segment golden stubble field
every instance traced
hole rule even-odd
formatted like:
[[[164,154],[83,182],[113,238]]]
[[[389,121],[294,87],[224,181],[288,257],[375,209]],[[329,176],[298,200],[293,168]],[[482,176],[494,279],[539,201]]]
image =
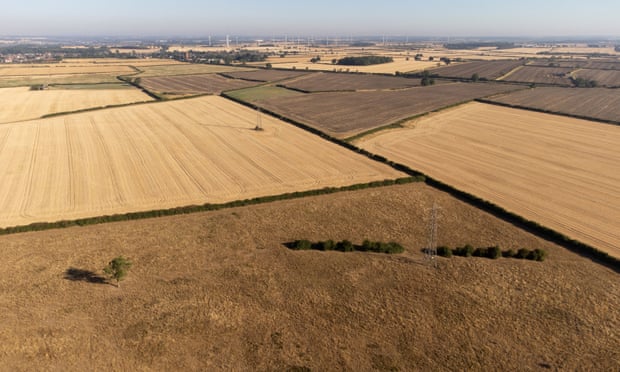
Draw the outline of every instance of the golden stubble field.
[[[620,369],[620,285],[615,272],[540,239],[424,185],[411,184],[299,199],[222,211],[23,234],[0,236],[0,314],[0,369],[13,370],[337,370],[358,371],[381,370],[586,370],[611,371]],[[435,201],[441,208],[438,243],[453,246],[469,242],[477,246],[499,244],[505,248],[544,248],[550,253],[545,263],[510,259],[459,258],[440,259],[437,271],[427,265],[420,250],[426,242],[427,213]],[[281,243],[299,239],[397,240],[407,248],[399,255],[327,252],[297,252],[288,250]],[[95,278],[111,258],[122,253],[135,263],[119,289],[111,285],[64,279],[69,268],[92,271]]]
[[[359,145],[372,152],[380,154],[391,160],[406,164],[444,182],[500,205],[506,209],[542,224],[573,238],[603,250],[616,257],[620,257],[620,155],[617,148],[620,141],[620,127],[558,116],[476,103],[466,105],[416,121],[407,128],[385,132],[362,140]]]
[[[50,221],[206,203],[218,203],[248,198],[402,177],[404,174],[270,117],[262,116],[263,131],[255,131],[257,112],[220,97],[210,96],[195,99],[102,110],[41,120],[0,125],[0,226],[20,225],[40,221]]]
[[[48,89],[34,91],[27,87],[0,88],[0,124],[31,119],[35,119],[47,114],[73,111],[95,107],[152,101],[153,99],[141,91],[132,87],[112,89]]]

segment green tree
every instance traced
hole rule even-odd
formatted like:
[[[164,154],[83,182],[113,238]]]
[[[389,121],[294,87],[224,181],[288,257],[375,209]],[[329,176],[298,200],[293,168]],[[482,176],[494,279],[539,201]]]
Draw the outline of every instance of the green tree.
[[[120,285],[120,281],[123,280],[132,264],[132,262],[122,256],[118,256],[110,261],[107,266],[103,269],[104,273],[105,273],[113,279],[116,280],[116,286],[119,287]]]
[[[479,79],[479,75],[478,73],[474,73],[473,75],[472,73],[471,79],[473,82],[477,82]]]

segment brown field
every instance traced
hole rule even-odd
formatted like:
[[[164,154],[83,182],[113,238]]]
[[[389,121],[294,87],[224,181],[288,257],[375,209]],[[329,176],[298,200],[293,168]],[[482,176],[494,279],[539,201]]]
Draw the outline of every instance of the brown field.
[[[430,74],[437,74],[442,77],[462,78],[469,79],[475,74],[478,74],[480,79],[481,78],[492,80],[502,77],[519,66],[523,65],[525,61],[513,60],[502,60],[498,61],[478,61],[448,66],[429,70]]]
[[[23,76],[46,75],[66,75],[87,74],[110,73],[116,73],[120,74],[135,73],[136,71],[130,67],[125,65],[101,65],[75,66],[58,64],[56,65],[32,65],[24,67],[17,67],[14,65],[11,67],[0,66],[0,77],[11,76]]]
[[[551,64],[558,67],[567,67],[576,69],[581,68],[604,70],[620,70],[620,60],[607,60],[585,59],[569,59],[565,60],[551,59],[545,59],[543,60],[535,60],[528,62],[528,65],[533,66],[548,66]]]
[[[254,70],[249,68],[229,66],[225,65],[201,64],[174,64],[172,65],[141,66],[140,68],[143,72],[135,76],[144,77],[164,76],[183,75],[189,75],[204,74],[228,72],[243,71]]]
[[[536,222],[605,251],[616,257],[620,257],[620,230],[617,225],[620,220],[620,153],[617,148],[620,141],[620,127],[558,116],[477,103],[472,103],[414,122],[413,127],[385,132],[367,140],[362,139],[361,146],[369,151],[380,154],[391,160],[406,164],[444,182],[483,198]]]
[[[6,88],[0,89],[0,102],[2,102],[2,109],[0,113],[0,124],[39,118],[44,115],[62,112],[68,112],[90,108],[139,102],[151,101],[153,99],[141,91],[130,87],[123,89],[49,89],[41,91],[31,91],[27,86],[17,88]]]
[[[620,87],[620,71],[610,70],[601,70],[585,69],[581,69],[574,73],[575,77],[587,79],[596,81],[599,86],[614,87]],[[618,92],[617,95],[620,95]]]
[[[581,116],[598,119],[620,122],[620,94],[615,90],[600,88],[571,88],[549,87],[537,87],[539,88],[523,90],[503,95],[496,96],[491,98],[492,101],[523,107],[527,107],[554,112]]]
[[[253,71],[231,72],[225,72],[220,74],[235,79],[240,79],[252,81],[266,82],[270,82],[293,78],[309,74],[307,72],[297,71],[278,70],[270,69],[258,69]]]
[[[401,89],[408,88],[420,85],[420,79],[412,79],[401,77],[397,77],[377,75],[337,73],[317,73],[288,82],[281,83],[286,87],[311,92],[373,90]]]
[[[256,85],[259,83],[244,80],[227,78],[216,74],[207,74],[203,75],[184,75],[141,78],[140,85],[150,91],[159,93],[179,95],[200,94],[204,93],[213,94],[218,94],[223,91],[242,88]]]
[[[336,137],[345,138],[367,130],[390,124],[400,120],[462,102],[520,88],[514,86],[498,84],[453,83],[395,91],[342,92],[320,93],[299,95],[267,97],[262,97],[253,102],[260,106],[303,123],[310,125]]]
[[[213,212],[6,236],[0,236],[4,256],[0,265],[0,314],[0,353],[4,370],[223,370],[330,370],[360,371],[381,370],[586,370],[611,371],[620,369],[620,286],[617,273],[542,240],[420,183],[329,195]],[[440,244],[461,245],[543,248],[550,254],[545,262],[504,259],[462,258],[438,259],[438,270],[430,269],[419,250],[426,244],[427,228],[426,214],[435,201],[442,207],[438,235]],[[349,239],[359,244],[363,238],[400,241],[407,249],[403,254],[391,256],[379,254],[289,251],[281,243],[297,239]],[[108,260],[122,253],[135,263],[120,288],[95,282]],[[64,279],[69,267],[94,272],[93,281]]]
[[[20,225],[40,221],[50,221],[206,203],[216,203],[290,192],[353,184],[404,176],[392,169],[267,116],[262,119],[264,131],[255,131],[257,112],[220,97],[209,96],[195,99],[119,108],[0,126],[0,226]]]
[[[569,86],[573,84],[570,79],[570,74],[573,70],[572,68],[552,67],[523,66],[515,69],[510,73],[499,79],[505,81],[526,83],[543,84],[549,84]]]

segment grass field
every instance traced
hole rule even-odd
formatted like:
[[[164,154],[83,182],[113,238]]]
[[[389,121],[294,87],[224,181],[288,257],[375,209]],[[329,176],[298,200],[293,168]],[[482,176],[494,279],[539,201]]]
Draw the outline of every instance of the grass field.
[[[535,89],[527,89],[503,95],[492,97],[491,100],[497,102],[512,105],[533,108],[553,112],[586,117],[617,122],[620,122],[620,95],[616,90],[600,88],[572,88],[550,87],[539,87]]]
[[[179,95],[198,94],[206,93],[211,94],[218,94],[223,91],[247,87],[259,84],[258,82],[253,82],[245,80],[227,78],[216,74],[206,74],[204,75],[184,75],[141,78],[140,85],[150,91],[159,93]]]
[[[393,91],[334,92],[292,95],[285,91],[283,95],[270,97],[266,94],[254,101],[262,107],[287,117],[312,126],[336,137],[345,138],[367,130],[387,125],[406,118],[476,98],[487,96],[521,88],[517,86],[498,84],[455,83]]]
[[[139,102],[152,101],[151,97],[132,87],[126,86],[121,89],[116,88],[120,85],[115,85],[113,89],[86,89],[82,86],[72,86],[73,89],[48,89],[40,91],[31,91],[29,87],[7,88],[0,89],[0,102],[2,102],[2,110],[0,110],[0,124],[5,123],[39,118],[45,115],[54,113],[75,111],[90,108]]]
[[[257,112],[220,97],[211,96],[196,99],[112,109],[48,119],[0,126],[0,222],[0,226],[21,225],[39,221],[51,221],[134,211],[168,208],[193,204],[214,203],[335,186],[340,186],[404,176],[390,168],[269,117],[262,117],[263,131],[255,131]]]
[[[620,231],[617,223],[620,219],[620,153],[616,150],[620,139],[620,127],[558,116],[477,103],[472,103],[414,122],[413,127],[385,132],[369,139],[362,139],[360,145],[369,151],[380,154],[391,160],[406,164],[444,182],[488,200],[522,216],[607,252],[616,257],[620,257]]]
[[[3,370],[284,370],[400,370],[585,370],[612,371],[620,369],[620,286],[617,273],[542,240],[421,184],[355,191],[213,212],[6,236],[0,236],[3,258],[0,268],[0,312],[2,316],[0,342]],[[510,259],[458,258],[438,259],[439,269],[431,269],[420,251],[427,239],[427,215],[434,202],[442,207],[438,235],[440,244],[461,245],[544,248],[550,254],[544,263]],[[405,253],[397,255],[327,252],[300,252],[288,250],[281,243],[297,239],[395,240],[405,245]],[[120,288],[96,282],[103,266],[113,257],[123,254],[135,263]],[[93,272],[90,283],[87,278],[64,279],[69,268]]]

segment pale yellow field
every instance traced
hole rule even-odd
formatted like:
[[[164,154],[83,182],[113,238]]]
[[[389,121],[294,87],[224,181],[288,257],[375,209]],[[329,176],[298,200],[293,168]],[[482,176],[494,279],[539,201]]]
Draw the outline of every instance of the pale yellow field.
[[[15,65],[1,66],[0,69],[0,76],[20,76],[25,75],[29,76],[38,75],[54,75],[77,74],[85,74],[108,73],[112,72],[117,73],[131,73],[137,71],[126,65],[100,65],[96,64],[85,66],[75,66],[58,64],[58,65],[25,66],[16,67]]]
[[[299,62],[273,63],[273,68],[280,68],[305,70],[307,66],[308,70],[332,71],[335,69],[338,71],[346,71],[347,69],[351,72],[378,73],[383,73],[392,74],[398,71],[403,72],[421,71],[427,68],[437,67],[439,61],[432,62],[426,61],[415,61],[412,56],[408,62],[405,57],[395,57],[394,62],[367,66],[347,66],[331,64],[331,59],[323,61],[324,57],[321,57],[322,61],[318,63],[312,63],[307,59],[299,59]],[[344,57],[344,55],[339,57]]]
[[[0,89],[0,124],[5,123],[39,118],[47,114],[74,111],[89,108],[138,102],[152,101],[153,99],[141,91],[135,88],[119,89],[50,89],[39,91],[32,91],[27,87],[19,87],[17,88],[6,88]]]
[[[471,103],[451,110],[416,121],[410,127],[381,133],[374,137],[362,139],[360,145],[371,152],[380,154],[391,160],[406,164],[444,182],[500,205],[508,210],[605,251],[620,258],[620,153],[617,148],[620,143],[620,127],[558,116],[476,103]]]
[[[205,203],[216,203],[303,190],[318,189],[328,186],[340,186],[406,176],[395,170],[270,117],[262,116],[263,131],[255,131],[257,112],[215,95],[195,99],[111,109],[15,124],[0,125],[0,226],[20,225],[38,221],[49,221]]]

